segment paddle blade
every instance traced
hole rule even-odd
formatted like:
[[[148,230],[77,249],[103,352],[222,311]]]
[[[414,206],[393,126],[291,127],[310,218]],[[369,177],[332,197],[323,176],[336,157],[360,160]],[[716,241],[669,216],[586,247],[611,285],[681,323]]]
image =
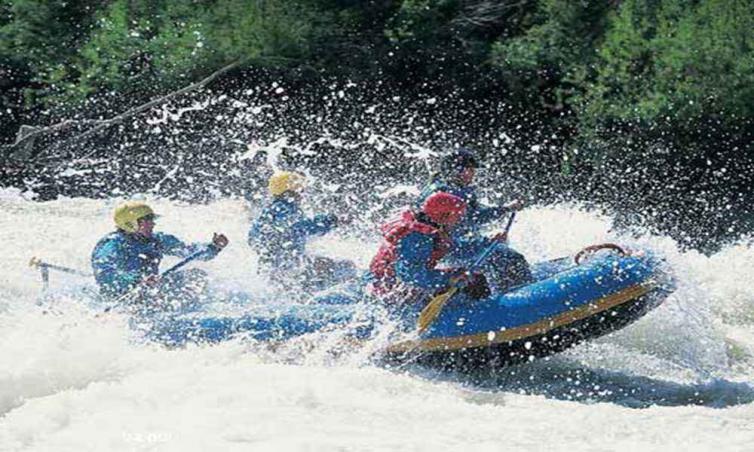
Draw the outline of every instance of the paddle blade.
[[[421,333],[427,329],[440,313],[447,302],[458,290],[456,287],[452,287],[452,288],[434,297],[421,312],[417,323],[419,333]]]

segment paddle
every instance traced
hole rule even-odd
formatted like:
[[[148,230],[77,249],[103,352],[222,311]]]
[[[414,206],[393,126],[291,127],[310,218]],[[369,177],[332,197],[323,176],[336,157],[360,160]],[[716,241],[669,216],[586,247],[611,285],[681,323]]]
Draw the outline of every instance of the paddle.
[[[196,252],[190,255],[176,264],[162,272],[159,277],[163,277],[178,270],[194,260],[209,252],[209,250],[205,249]],[[114,301],[113,306],[118,304],[129,296],[133,294],[142,287],[142,284],[138,284],[138,285],[119,297]],[[111,307],[108,307],[105,312],[109,311]]]
[[[43,271],[45,269],[49,270],[53,270],[65,273],[73,274],[81,276],[92,276],[92,274],[76,269],[72,268],[49,263],[42,260],[36,257],[32,257],[28,265],[33,268],[38,268]]]
[[[459,281],[446,291],[437,295],[431,299],[421,312],[417,323],[419,333],[424,332],[439,315],[447,302],[453,297],[462,286],[462,283]],[[471,273],[479,269],[485,262],[495,249],[496,250],[500,243],[495,241],[479,255],[477,259],[467,271]],[[515,217],[515,212],[513,212],[508,222],[504,233],[507,235],[511,227]]]
[[[50,270],[87,277],[92,276],[92,274],[76,269],[72,268],[49,263],[42,260],[36,257],[32,257],[28,265],[33,268],[39,268],[43,284],[43,289],[46,291],[49,287],[49,274]]]
[[[507,235],[509,232],[516,216],[516,212],[514,210],[511,214],[504,230],[504,233],[506,237],[506,242],[507,240]]]
[[[194,260],[209,252],[206,248],[205,250],[201,250],[194,253],[184,259],[171,267],[164,271],[160,276],[165,276],[171,273],[176,271],[189,263]]]

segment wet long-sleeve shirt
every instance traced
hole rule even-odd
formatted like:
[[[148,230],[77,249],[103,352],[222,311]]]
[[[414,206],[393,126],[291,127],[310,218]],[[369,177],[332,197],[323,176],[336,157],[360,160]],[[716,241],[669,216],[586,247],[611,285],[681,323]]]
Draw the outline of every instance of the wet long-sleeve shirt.
[[[306,244],[314,236],[324,235],[332,230],[336,226],[337,220],[333,215],[320,214],[310,218],[306,216],[298,204],[285,198],[278,198],[263,209],[259,216],[253,223],[248,234],[248,243],[258,254],[260,264],[268,270],[278,271],[291,269],[300,265],[306,252]]]
[[[449,286],[452,272],[448,270],[438,270],[431,264],[432,256],[435,246],[433,237],[429,235],[416,232],[407,235],[399,242],[396,248],[397,259],[395,265],[396,277],[403,282],[424,289],[434,291]]]
[[[136,234],[130,234],[120,231],[115,231],[102,238],[97,244],[92,252],[91,263],[95,278],[101,292],[108,296],[117,296],[125,293],[136,285],[146,276],[158,274],[160,262],[165,255],[185,258],[201,251],[206,251],[198,259],[207,260],[214,258],[219,251],[215,246],[207,244],[186,244],[173,235],[162,233],[156,233],[151,237],[147,238]]]

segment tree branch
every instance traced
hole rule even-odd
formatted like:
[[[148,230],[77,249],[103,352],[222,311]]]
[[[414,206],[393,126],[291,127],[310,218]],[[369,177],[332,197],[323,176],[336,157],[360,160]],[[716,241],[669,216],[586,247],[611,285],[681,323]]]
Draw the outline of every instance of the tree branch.
[[[77,143],[129,118],[166,102],[176,97],[186,93],[203,87],[225,73],[233,69],[239,65],[239,60],[225,66],[200,81],[136,107],[110,119],[106,120],[85,120],[79,121],[71,120],[67,120],[52,126],[38,129],[21,137],[17,141],[13,146],[14,148],[22,144],[27,140],[43,134],[54,132],[71,126],[75,124],[86,123],[92,123],[97,125],[82,133],[61,142],[55,143],[48,148],[39,153],[32,161],[36,161],[43,155],[51,150]],[[87,158],[98,151],[94,150],[88,154],[75,160],[74,162]]]

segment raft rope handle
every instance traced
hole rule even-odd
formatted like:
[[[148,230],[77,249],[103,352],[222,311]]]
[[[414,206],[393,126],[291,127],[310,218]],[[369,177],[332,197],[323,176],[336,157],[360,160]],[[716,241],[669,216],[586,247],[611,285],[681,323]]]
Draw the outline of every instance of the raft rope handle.
[[[620,246],[616,244],[612,243],[602,243],[588,246],[583,249],[574,256],[574,261],[576,265],[581,265],[581,259],[587,254],[591,254],[596,252],[602,249],[609,249],[615,251],[622,256],[626,256],[628,253]]]

